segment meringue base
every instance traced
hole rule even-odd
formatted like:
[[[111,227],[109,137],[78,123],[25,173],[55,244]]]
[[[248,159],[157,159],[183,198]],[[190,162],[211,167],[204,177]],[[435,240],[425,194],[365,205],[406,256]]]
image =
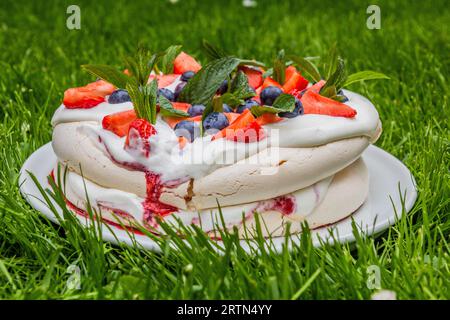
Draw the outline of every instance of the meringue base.
[[[347,217],[357,210],[364,202],[368,195],[369,183],[369,177],[367,168],[362,159],[360,158],[332,176],[319,182],[313,187],[325,190],[324,195],[318,198],[313,209],[306,214],[299,209],[289,215],[275,210],[260,212],[254,210],[260,202],[254,202],[221,208],[221,213],[224,218],[227,230],[231,230],[236,226],[241,239],[254,237],[256,224],[255,216],[258,215],[263,236],[268,237],[277,237],[285,235],[288,231],[292,234],[299,233],[302,227],[302,223],[307,222],[310,228],[313,229],[335,223]],[[64,191],[67,199],[74,207],[68,206],[71,211],[78,213],[87,207],[86,194],[89,194],[89,201],[93,209],[98,213],[105,222],[111,222],[128,227],[144,226],[144,214],[142,208],[142,199],[131,193],[102,187],[84,178],[87,193],[76,192],[74,186],[70,184],[70,179],[67,179]],[[181,210],[176,213],[164,217],[164,221],[177,227],[179,223],[186,225],[196,224],[212,237],[219,237],[218,229],[223,227],[217,209],[209,209],[210,214],[202,214],[202,220],[198,221],[199,213]],[[107,203],[102,203],[96,199],[96,193],[92,194],[88,191],[94,189],[103,194],[108,193],[116,200],[114,209],[109,208]],[[146,228],[156,233],[164,233],[157,223],[146,224]],[[304,192],[311,191],[306,188],[296,192]],[[71,175],[75,175],[82,179],[77,173],[70,172]],[[304,205],[300,203],[297,207]]]

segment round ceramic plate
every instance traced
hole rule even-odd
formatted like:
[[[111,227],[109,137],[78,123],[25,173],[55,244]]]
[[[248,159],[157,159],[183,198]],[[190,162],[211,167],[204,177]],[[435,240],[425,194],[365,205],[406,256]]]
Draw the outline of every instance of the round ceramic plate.
[[[325,241],[329,243],[334,241],[345,242],[351,242],[355,240],[352,228],[352,218],[363,234],[368,235],[376,234],[386,229],[393,224],[401,217],[402,213],[410,211],[416,201],[417,195],[414,178],[405,165],[392,155],[375,146],[369,146],[363,154],[363,158],[368,168],[370,176],[369,196],[365,203],[350,217],[332,225],[312,230],[313,240],[314,245],[318,246]],[[47,178],[57,160],[50,142],[37,150],[28,158],[21,169],[20,180],[20,189],[22,194],[32,207],[39,211],[53,222],[58,223],[58,220],[46,204],[43,197],[27,172],[32,172],[43,188],[50,188]],[[135,234],[131,240],[130,233],[118,227],[109,226],[102,228],[103,239],[114,243],[121,242],[131,245],[138,243],[144,248],[152,250],[159,250],[158,244],[145,235]],[[281,237],[272,239],[275,249],[279,250],[285,240]],[[248,250],[251,242],[241,241],[242,246]],[[79,216],[81,223],[86,224],[91,222]],[[300,241],[299,236],[293,235],[293,241]]]

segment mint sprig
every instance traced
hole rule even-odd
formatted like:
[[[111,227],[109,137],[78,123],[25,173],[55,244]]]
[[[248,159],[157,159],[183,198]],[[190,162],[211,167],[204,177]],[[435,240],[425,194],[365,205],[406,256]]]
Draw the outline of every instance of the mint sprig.
[[[233,57],[225,57],[223,58],[217,59],[210,62],[197,72],[194,77],[191,78],[180,94],[179,100],[186,102],[193,104],[202,104],[206,105],[212,98],[222,83],[240,63],[240,59]]]
[[[256,117],[263,115],[265,113],[271,113],[276,114],[280,112],[291,112],[294,110],[295,106],[295,97],[289,94],[281,94],[281,95],[277,97],[272,106],[263,105],[261,106],[253,106],[251,109],[252,114]]]
[[[274,59],[273,66],[273,75],[274,80],[281,84],[285,83],[285,73],[286,65],[285,56],[285,52],[284,50],[280,50],[277,55],[278,56]]]
[[[119,71],[113,67],[106,65],[97,65],[87,64],[82,66],[82,68],[93,75],[102,79],[112,84],[118,88],[125,88],[129,79],[127,75]]]
[[[255,96],[255,92],[250,88],[247,77],[242,71],[238,71],[236,75],[233,79],[229,87],[229,91],[222,95],[223,104],[224,103],[228,104],[232,108],[236,107],[241,104],[247,99]]]
[[[173,73],[174,61],[177,56],[180,53],[182,45],[172,45],[166,49],[160,58],[161,70],[164,74],[169,74]]]

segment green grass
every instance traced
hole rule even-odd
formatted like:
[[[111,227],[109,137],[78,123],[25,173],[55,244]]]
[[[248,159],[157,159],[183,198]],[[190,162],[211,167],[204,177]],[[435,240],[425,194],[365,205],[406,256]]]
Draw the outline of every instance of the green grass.
[[[380,266],[382,288],[395,291],[399,299],[450,299],[449,254],[450,216],[449,132],[450,114],[448,99],[450,55],[449,9],[447,1],[420,2],[380,1],[382,20],[381,30],[368,30],[365,25],[367,1],[295,1],[278,3],[258,0],[257,8],[243,8],[239,1],[201,1],[182,0],[176,4],[160,0],[145,4],[132,1],[77,1],[82,11],[81,31],[69,31],[65,26],[67,1],[46,3],[26,1],[1,1],[0,9],[0,298],[31,299],[171,298],[330,299],[368,299],[374,291],[366,287],[367,269],[370,265]],[[378,108],[384,127],[383,135],[377,144],[403,161],[411,170],[417,181],[419,197],[413,210],[378,238],[359,238],[354,246],[340,245],[312,248],[308,233],[303,234],[303,244],[290,253],[275,254],[266,252],[258,256],[247,255],[231,240],[224,255],[218,255],[198,236],[192,237],[194,249],[166,250],[161,254],[103,243],[94,233],[75,226],[64,229],[45,220],[22,199],[17,187],[19,169],[26,158],[36,149],[51,139],[50,119],[66,88],[83,84],[91,78],[78,67],[86,63],[119,64],[121,55],[133,50],[139,41],[144,41],[156,50],[178,43],[204,61],[199,43],[203,37],[241,56],[269,62],[280,48],[305,56],[319,56],[336,40],[351,72],[370,68],[388,74],[392,80],[356,84],[352,88],[370,98]],[[73,264],[81,269],[81,290],[68,290],[66,285],[70,275],[66,269]]]

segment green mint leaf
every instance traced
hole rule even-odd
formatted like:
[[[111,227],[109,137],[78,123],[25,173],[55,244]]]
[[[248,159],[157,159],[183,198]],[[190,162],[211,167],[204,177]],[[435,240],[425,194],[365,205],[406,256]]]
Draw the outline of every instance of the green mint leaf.
[[[192,104],[202,104],[206,105],[212,98],[222,83],[239,64],[240,60],[234,57],[225,57],[223,58],[217,59],[210,62],[197,72],[193,78],[192,77],[180,94],[180,101],[188,102]]]
[[[173,73],[173,63],[178,54],[180,53],[182,45],[174,45],[169,47],[168,47],[164,52],[160,60],[161,64],[161,71],[165,74],[169,74]]]
[[[327,80],[324,86],[320,89],[320,94],[326,97],[332,98],[335,94],[334,95],[330,95],[340,90],[345,82],[347,78],[344,61],[339,57],[337,59],[337,64],[334,72]],[[334,90],[330,90],[331,87],[334,87]]]
[[[325,79],[329,79],[336,69],[338,64],[338,52],[336,43],[334,43],[330,48],[325,60],[324,62],[323,60],[323,67],[324,73],[323,75]]]
[[[223,111],[223,101],[221,96],[214,96],[213,100],[212,101],[212,108],[214,112],[217,112],[222,113]]]
[[[133,81],[128,82],[126,88],[128,92],[133,103],[134,109],[138,118],[141,118],[146,120],[153,124],[156,122],[156,102],[158,85],[156,80],[154,80],[150,83],[143,86],[138,83],[136,79]]]
[[[214,60],[222,58],[229,56],[228,55],[224,50],[214,45],[207,41],[208,40],[203,39],[202,44],[204,51],[204,52],[210,60]]]
[[[172,104],[168,99],[161,95],[159,97],[159,102],[160,112],[163,116],[182,117],[189,117],[189,114],[181,110],[175,109]]]
[[[92,65],[88,64],[86,65],[82,65],[82,68],[93,75],[102,79],[112,84],[118,88],[125,88],[129,79],[129,77],[123,73],[119,71],[113,67],[106,65]]]
[[[255,60],[245,59],[241,59],[239,65],[240,66],[244,66],[242,65],[248,66],[265,67],[266,65],[262,62]]]
[[[310,61],[302,57],[294,56],[289,56],[289,58],[294,64],[298,66],[298,67],[302,72],[307,74],[314,82],[317,82],[321,80],[321,76],[316,66]]]
[[[281,84],[283,84],[285,80],[285,71],[286,67],[285,54],[284,50],[280,50],[277,56],[274,61],[273,66],[273,76],[274,80]]]
[[[229,93],[226,93],[221,96],[223,103],[228,105],[233,108],[242,104],[245,102],[244,99],[242,99],[232,93],[228,92]]]
[[[390,79],[388,76],[382,73],[366,70],[367,71],[362,71],[354,73],[348,76],[346,81],[344,82],[343,87],[345,87],[351,84],[356,82],[369,80],[384,79]]]
[[[151,72],[160,58],[164,53],[153,54],[148,50],[146,48],[140,47],[134,56],[129,56],[124,58],[125,65],[132,75],[138,82],[142,86],[146,85],[148,81]]]
[[[294,110],[295,106],[295,97],[289,94],[281,94],[274,102],[272,106],[263,105],[261,106],[253,106],[251,109],[252,114],[256,117],[257,117],[265,113],[271,113],[276,114],[280,112],[291,112]]]

